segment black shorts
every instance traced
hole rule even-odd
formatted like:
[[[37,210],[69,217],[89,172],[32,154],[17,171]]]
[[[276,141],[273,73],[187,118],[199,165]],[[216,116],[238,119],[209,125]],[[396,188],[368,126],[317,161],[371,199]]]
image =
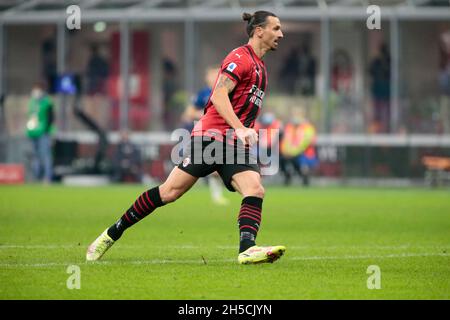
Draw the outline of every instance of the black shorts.
[[[218,172],[228,190],[232,192],[236,191],[230,183],[234,174],[245,171],[254,171],[260,173],[260,169],[257,163],[256,157],[250,153],[249,149],[237,144],[232,145],[225,142],[221,142],[208,137],[196,136],[191,138],[190,144],[183,150],[183,160],[177,167],[195,177],[204,177],[216,171]]]

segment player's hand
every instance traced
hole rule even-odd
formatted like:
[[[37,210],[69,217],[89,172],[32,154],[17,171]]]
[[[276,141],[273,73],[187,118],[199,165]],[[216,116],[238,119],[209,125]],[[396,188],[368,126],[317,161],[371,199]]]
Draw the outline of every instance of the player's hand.
[[[257,132],[253,129],[249,128],[244,128],[240,129],[237,129],[235,130],[237,138],[242,141],[244,145],[249,145],[250,147],[254,145],[258,140],[258,136]]]

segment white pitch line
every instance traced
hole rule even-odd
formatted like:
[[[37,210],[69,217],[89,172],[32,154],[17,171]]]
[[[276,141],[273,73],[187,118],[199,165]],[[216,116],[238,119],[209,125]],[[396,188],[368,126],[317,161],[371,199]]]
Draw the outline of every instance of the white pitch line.
[[[75,263],[77,262],[51,263],[46,263],[24,264],[19,263],[15,264],[11,263],[6,263],[0,264],[0,268],[45,267],[56,267],[74,265],[83,265],[87,266],[102,265],[138,265],[161,264],[206,264],[203,260],[199,259],[179,260],[169,260],[154,259],[152,260],[117,261],[105,261],[86,263],[88,262]],[[402,254],[374,255],[365,255],[353,256],[349,255],[339,256],[324,256],[286,257],[285,260],[301,261],[316,260],[347,260],[370,259],[410,258],[411,257],[433,257],[437,256],[442,257],[450,257],[450,254],[442,253],[404,253]],[[207,263],[220,263],[235,262],[237,259],[205,259]]]
[[[339,256],[321,256],[299,257],[293,257],[289,260],[343,260],[366,259],[374,259],[397,258],[420,257],[439,256],[446,257],[450,257],[450,254],[444,253],[403,253],[401,254],[375,255],[367,255],[353,256],[349,255]]]
[[[361,246],[355,245],[346,246],[348,245],[326,246],[305,245],[299,246],[288,246],[288,249],[300,250],[307,249],[331,249],[329,250],[338,249],[392,249],[414,249],[445,248],[450,247],[450,244],[444,244],[440,245],[370,245]],[[79,248],[87,248],[88,244],[67,244],[55,245],[51,244],[33,245],[9,244],[0,245],[0,249],[52,249]],[[205,248],[205,246],[193,245],[166,245],[165,248],[176,249],[189,249],[196,250]],[[124,249],[131,248],[159,248],[162,246],[142,245],[119,245],[115,247]],[[236,249],[236,245],[219,245],[214,247],[217,249]]]
[[[8,244],[6,245],[0,245],[0,249],[60,249],[65,248],[86,247],[83,245],[73,245],[69,244],[67,245],[22,245]]]

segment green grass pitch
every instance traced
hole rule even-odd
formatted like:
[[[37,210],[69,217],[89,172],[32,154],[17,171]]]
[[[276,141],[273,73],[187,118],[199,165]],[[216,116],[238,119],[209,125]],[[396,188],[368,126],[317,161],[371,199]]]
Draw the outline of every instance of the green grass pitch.
[[[258,239],[260,245],[284,244],[287,248],[286,254],[277,263],[245,266],[236,264],[238,233],[236,220],[240,203],[240,195],[227,193],[233,204],[226,207],[217,207],[211,203],[208,191],[201,183],[177,202],[161,208],[127,231],[103,258],[101,262],[85,263],[86,246],[108,226],[112,224],[146,187],[140,186],[120,186],[83,188],[56,186],[0,186],[0,299],[293,299],[450,299],[450,194],[448,190],[361,188],[297,188],[267,187],[262,224]],[[366,272],[370,265],[379,266],[381,274],[381,289],[368,289],[367,282],[371,274]],[[67,289],[67,280],[72,275],[66,272],[70,264],[80,267],[80,289]]]

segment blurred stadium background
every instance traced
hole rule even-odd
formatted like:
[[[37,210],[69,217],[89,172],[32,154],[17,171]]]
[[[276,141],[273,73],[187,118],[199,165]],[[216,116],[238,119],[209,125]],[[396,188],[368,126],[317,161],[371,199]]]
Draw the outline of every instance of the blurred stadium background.
[[[324,299],[450,299],[449,231],[450,133],[450,0],[261,0],[0,0],[0,222],[0,300],[9,299]],[[139,184],[113,184],[117,182],[144,183],[147,188],[159,184],[173,167],[171,132],[183,125],[182,114],[204,82],[206,68],[219,64],[230,50],[247,42],[242,13],[262,9],[273,11],[281,18],[284,35],[277,52],[265,56],[270,86],[264,100],[263,115],[272,114],[284,124],[304,113],[317,129],[316,152],[320,162],[314,170],[310,188],[302,188],[299,176],[292,181],[293,187],[285,188],[282,174],[264,177],[268,192],[264,204],[264,228],[258,236],[258,244],[283,244],[289,249],[281,262],[247,268],[236,264],[236,216],[240,203],[239,194],[226,194],[229,206],[210,205],[208,190],[200,183],[181,200],[138,223],[99,263],[85,263],[86,246],[107,226],[111,225],[145,187]],[[53,186],[41,186],[33,175],[34,146],[26,134],[30,101],[36,82],[44,85],[53,103],[55,117],[51,151],[54,162]],[[368,30],[368,5],[381,6],[381,29]],[[379,266],[383,290],[370,288],[368,267]],[[75,11],[67,10],[72,5],[80,6],[81,28],[70,30],[66,23]],[[72,290],[68,266],[82,269],[81,290]],[[135,148],[124,143],[127,134]],[[69,185],[98,185],[89,188]],[[442,186],[431,191],[428,186]]]
[[[281,18],[285,37],[276,53],[266,57],[269,74],[269,92],[262,108],[273,113],[282,121],[287,121],[294,110],[303,109],[318,130],[317,151],[320,162],[314,173],[313,184],[366,184],[403,185],[444,184],[449,181],[450,133],[450,8],[448,0],[396,0],[376,1],[354,0],[276,0],[265,1],[231,0],[28,0],[0,0],[0,182],[31,182],[32,147],[25,134],[28,101],[34,83],[43,80],[54,103],[56,132],[53,137],[54,180],[68,182],[74,176],[109,178],[113,175],[113,162],[121,131],[128,130],[132,142],[138,146],[140,169],[145,182],[162,181],[172,167],[170,152],[174,142],[170,140],[170,132],[181,125],[181,114],[194,93],[203,86],[203,75],[207,66],[220,63],[229,50],[246,42],[245,26],[241,18],[242,12],[268,8]],[[381,30],[369,30],[366,25],[368,5],[381,5]],[[81,29],[69,30],[66,25],[68,5],[78,5],[81,10]],[[380,66],[377,62],[383,47],[388,63]],[[424,157],[438,157],[441,161],[424,164]],[[376,116],[379,105],[387,111],[385,118]],[[72,89],[60,88],[65,80]],[[278,183],[277,177],[268,177],[269,182]]]

